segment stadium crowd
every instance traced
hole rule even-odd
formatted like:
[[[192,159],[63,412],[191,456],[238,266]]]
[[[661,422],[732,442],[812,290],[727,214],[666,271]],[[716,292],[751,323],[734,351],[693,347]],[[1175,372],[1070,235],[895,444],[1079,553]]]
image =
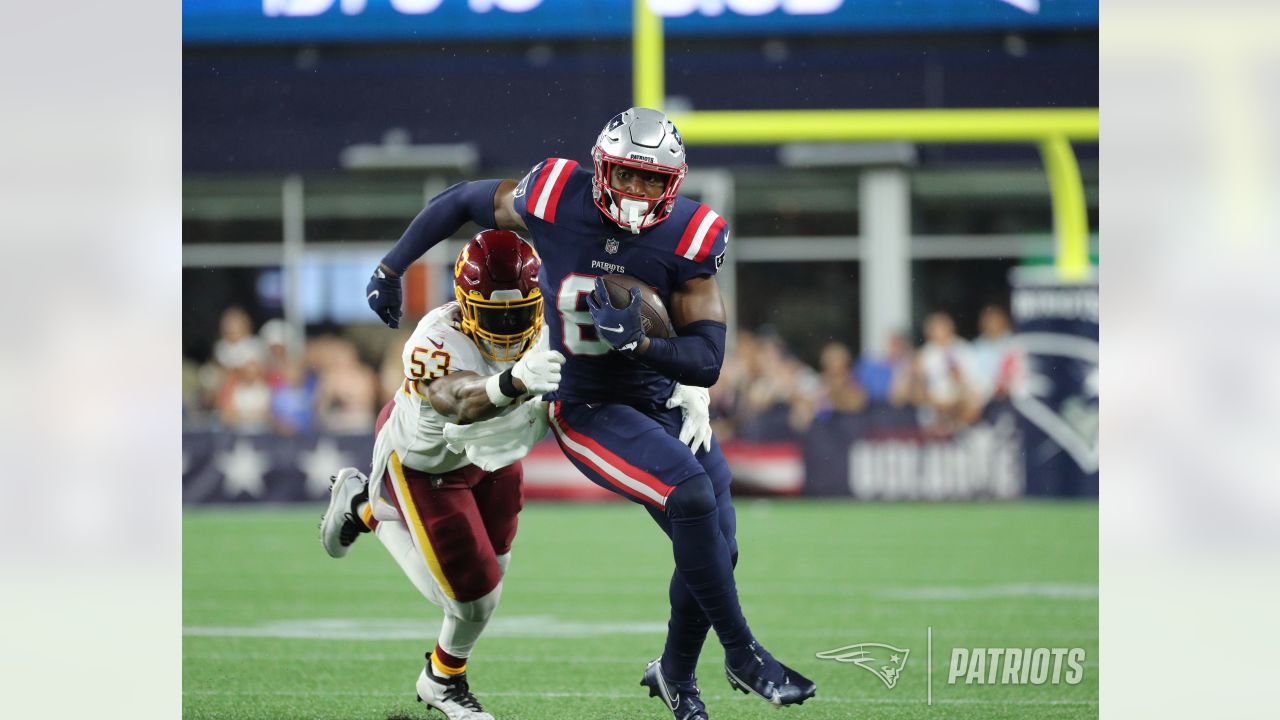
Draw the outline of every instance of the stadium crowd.
[[[953,318],[946,312],[933,312],[924,320],[923,344],[914,347],[905,331],[886,338],[883,353],[868,352],[856,358],[847,344],[833,339],[820,350],[816,369],[795,357],[774,329],[740,330],[724,363],[719,382],[711,389],[713,424],[720,439],[768,442],[799,439],[813,424],[833,415],[876,412],[913,413],[917,425],[939,435],[948,435],[977,421],[989,403],[1006,397],[1022,366],[1007,314],[1000,306],[988,305],[980,312],[978,336],[970,341],[958,336]],[[189,427],[221,427],[247,433],[305,434],[310,432],[363,433],[372,428],[378,409],[400,385],[400,353],[409,331],[394,334],[328,333],[293,339],[282,319],[267,320],[255,334],[249,313],[233,306],[222,314],[219,337],[207,362],[183,359],[184,420]],[[298,345],[300,353],[290,354],[291,345]]]

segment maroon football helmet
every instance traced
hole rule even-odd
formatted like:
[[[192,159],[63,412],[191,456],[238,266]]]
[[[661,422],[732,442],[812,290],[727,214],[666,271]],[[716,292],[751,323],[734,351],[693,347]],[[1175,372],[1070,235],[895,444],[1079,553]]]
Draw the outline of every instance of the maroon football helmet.
[[[459,254],[454,267],[455,294],[462,313],[462,331],[472,337],[484,355],[496,361],[515,361],[532,347],[542,326],[543,301],[537,278],[541,263],[533,248],[513,232],[505,230],[484,230],[473,237]]]

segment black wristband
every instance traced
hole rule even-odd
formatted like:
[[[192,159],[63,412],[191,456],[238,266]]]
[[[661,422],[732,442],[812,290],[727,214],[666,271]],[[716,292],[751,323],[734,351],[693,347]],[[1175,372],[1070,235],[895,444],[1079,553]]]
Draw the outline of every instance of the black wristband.
[[[503,395],[512,398],[516,398],[524,394],[515,387],[513,379],[512,369],[508,368],[499,375],[499,388]]]

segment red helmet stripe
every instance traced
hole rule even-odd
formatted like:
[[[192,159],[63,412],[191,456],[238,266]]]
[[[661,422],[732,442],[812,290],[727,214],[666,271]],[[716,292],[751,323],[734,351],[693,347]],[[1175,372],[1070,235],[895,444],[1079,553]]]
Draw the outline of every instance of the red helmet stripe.
[[[549,158],[534,189],[532,196],[533,202],[531,213],[535,216],[548,222],[554,223],[557,205],[561,194],[573,170],[577,167],[578,162],[561,158]]]

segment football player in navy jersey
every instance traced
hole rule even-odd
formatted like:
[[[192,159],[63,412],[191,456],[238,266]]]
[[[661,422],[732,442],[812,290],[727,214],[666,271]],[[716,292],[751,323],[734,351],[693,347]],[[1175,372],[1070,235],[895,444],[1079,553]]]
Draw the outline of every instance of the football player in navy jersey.
[[[815,694],[816,684],[776,660],[754,637],[740,609],[733,572],[738,558],[728,465],[714,437],[689,447],[680,440],[681,411],[667,405],[677,383],[705,388],[715,384],[724,356],[725,310],[715,277],[727,247],[728,229],[725,220],[707,206],[676,194],[687,171],[683,142],[674,124],[660,111],[634,107],[608,121],[592,149],[592,169],[565,158],[550,158],[534,166],[522,180],[488,180],[458,183],[431,201],[382,261],[366,288],[370,306],[390,327],[398,327],[401,310],[401,275],[412,262],[470,220],[484,227],[526,231],[543,262],[539,279],[550,346],[566,357],[558,390],[548,394],[550,424],[565,455],[592,481],[643,506],[671,539],[676,567],[670,585],[671,616],[664,653],[646,667],[641,683],[664,701],[677,720],[708,718],[693,675],[708,628],[714,628],[725,652],[725,671],[732,687],[777,705],[799,704]],[[632,275],[653,288],[669,310],[676,335],[667,339],[645,336],[635,289],[627,307],[614,307],[599,277],[616,273]]]

